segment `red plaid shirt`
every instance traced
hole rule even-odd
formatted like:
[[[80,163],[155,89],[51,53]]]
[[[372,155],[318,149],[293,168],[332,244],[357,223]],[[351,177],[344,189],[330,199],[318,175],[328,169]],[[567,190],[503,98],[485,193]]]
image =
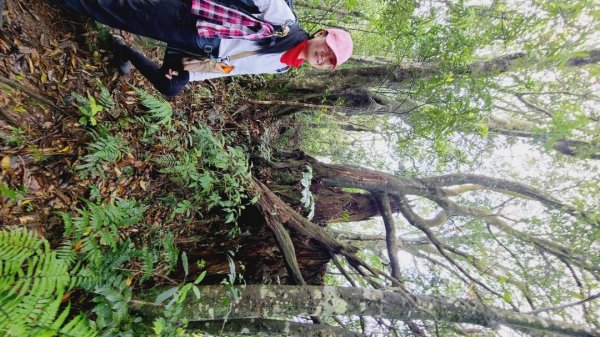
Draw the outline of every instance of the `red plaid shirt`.
[[[192,13],[200,17],[195,24],[200,37],[209,38],[238,39],[257,40],[273,36],[274,29],[271,25],[246,14],[207,0],[192,0]]]

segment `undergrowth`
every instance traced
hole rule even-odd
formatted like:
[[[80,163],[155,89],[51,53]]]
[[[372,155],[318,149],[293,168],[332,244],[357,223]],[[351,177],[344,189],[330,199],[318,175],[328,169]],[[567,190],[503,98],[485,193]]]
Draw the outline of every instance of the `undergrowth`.
[[[185,323],[179,318],[183,303],[188,293],[200,298],[199,285],[205,274],[200,263],[192,282],[185,282],[189,272],[188,260],[177,244],[179,225],[209,215],[220,214],[224,222],[230,224],[229,234],[236,235],[240,232],[237,221],[245,205],[256,200],[250,192],[251,178],[249,160],[244,147],[233,145],[230,139],[202,124],[193,125],[173,118],[174,112],[169,103],[141,89],[135,89],[145,113],[134,117],[125,112],[116,122],[108,122],[105,113],[122,107],[114,103],[109,90],[99,84],[99,93],[72,94],[80,111],[79,121],[93,138],[85,147],[86,152],[73,165],[73,171],[79,175],[81,184],[93,184],[87,196],[78,196],[77,206],[70,211],[57,212],[65,226],[60,241],[51,244],[35,232],[23,228],[0,231],[0,306],[4,314],[0,315],[0,334],[10,336],[151,336],[180,336],[185,334]],[[144,321],[131,307],[131,302],[147,284],[175,283],[169,276],[172,271],[185,271],[184,281],[160,296],[160,302],[165,302],[165,312],[153,322]],[[146,191],[145,184],[138,175],[139,164],[149,166],[153,176],[144,178],[165,182],[165,192],[158,188],[139,199],[119,197],[121,188],[133,183]],[[22,192],[0,183],[1,197],[9,202],[20,202]],[[13,144],[24,143],[20,131],[16,129],[2,141]],[[79,314],[71,313],[70,296],[77,293]],[[154,216],[157,209],[163,217]],[[158,224],[157,218],[168,222]]]

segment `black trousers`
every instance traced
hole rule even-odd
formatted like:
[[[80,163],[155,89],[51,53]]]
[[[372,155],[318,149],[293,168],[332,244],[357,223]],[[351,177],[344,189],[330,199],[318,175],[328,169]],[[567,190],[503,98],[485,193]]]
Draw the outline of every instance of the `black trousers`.
[[[191,2],[187,0],[55,0],[55,1],[108,26],[161,41],[166,42],[168,46],[161,67],[156,64],[134,49],[127,47],[123,47],[119,49],[120,56],[129,59],[136,68],[163,94],[170,97],[179,93],[189,81],[189,72],[183,71],[181,58],[191,55],[206,55],[206,52],[214,54],[218,53],[219,39],[205,39],[198,37],[195,25],[197,18],[191,12]],[[165,75],[170,70],[178,71],[179,75],[168,79]]]
[[[59,2],[82,14],[90,17],[97,21],[112,27],[165,42],[169,45],[179,48],[192,50],[197,49],[197,33],[195,28],[196,18],[191,12],[191,2],[184,0],[56,0]]]

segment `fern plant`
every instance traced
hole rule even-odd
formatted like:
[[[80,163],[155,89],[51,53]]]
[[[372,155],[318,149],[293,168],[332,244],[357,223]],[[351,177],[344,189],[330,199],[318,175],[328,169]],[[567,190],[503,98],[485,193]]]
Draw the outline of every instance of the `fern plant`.
[[[0,132],[0,142],[4,142],[9,145],[16,146],[16,147],[20,146],[25,142],[26,138],[26,134],[24,130],[19,127],[8,126],[8,133]]]
[[[309,210],[309,214],[307,215],[307,219],[311,221],[314,216],[315,208],[315,200],[314,196],[310,190],[311,182],[313,175],[312,167],[310,165],[306,165],[306,171],[302,174],[301,184],[303,188],[301,192],[302,197],[300,201],[305,209]]]
[[[65,226],[65,236],[71,238],[77,250],[81,250],[84,255],[84,259],[90,263],[96,268],[103,268],[107,266],[107,258],[106,254],[111,251],[114,252],[120,251],[117,255],[125,257],[125,261],[129,255],[122,251],[127,249],[126,244],[120,240],[119,233],[119,229],[125,227],[129,227],[140,222],[147,207],[139,204],[136,200],[129,200],[116,198],[113,203],[109,203],[98,205],[85,200],[86,207],[78,209],[79,216],[73,217],[69,214],[64,212],[60,213],[63,219]]]
[[[111,135],[106,129],[101,129],[98,133],[92,131],[92,137],[94,138],[94,142],[88,145],[89,153],[83,157],[83,164],[76,166],[76,170],[79,171],[84,175],[89,173],[92,177],[101,176],[105,171],[105,166],[119,161],[125,153],[131,152],[128,144],[123,139],[118,136]]]
[[[115,108],[115,104],[111,94],[107,88],[98,80],[95,81],[97,85],[100,90],[100,92],[98,96],[98,102],[105,108],[110,112],[111,111]]]
[[[134,89],[140,96],[141,101],[142,105],[148,109],[147,113],[149,118],[153,120],[156,125],[164,125],[168,129],[172,129],[172,121],[173,111],[172,107],[169,102],[166,101],[161,98],[156,97],[142,89],[133,87]]]
[[[73,269],[70,261],[61,258],[57,251],[51,250],[49,243],[34,232],[19,228],[8,231],[4,230],[0,231],[0,333],[5,336],[94,336],[98,334],[95,328],[91,327],[87,318],[81,314],[66,320],[69,316],[69,305],[60,312],[63,296],[77,284],[77,278],[71,276]]]

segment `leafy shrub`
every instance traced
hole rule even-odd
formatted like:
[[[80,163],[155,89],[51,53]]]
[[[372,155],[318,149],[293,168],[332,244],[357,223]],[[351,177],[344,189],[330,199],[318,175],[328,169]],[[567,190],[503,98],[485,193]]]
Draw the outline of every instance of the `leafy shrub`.
[[[174,153],[157,157],[152,160],[163,167],[159,172],[166,173],[176,183],[193,190],[193,194],[186,198],[193,203],[209,210],[215,207],[219,207],[227,213],[226,223],[235,222],[244,206],[242,202],[250,198],[246,191],[251,178],[247,156],[243,148],[227,146],[225,139],[221,134],[213,135],[212,131],[206,126],[193,127],[190,135],[191,141],[190,149],[185,150],[180,149]]]

